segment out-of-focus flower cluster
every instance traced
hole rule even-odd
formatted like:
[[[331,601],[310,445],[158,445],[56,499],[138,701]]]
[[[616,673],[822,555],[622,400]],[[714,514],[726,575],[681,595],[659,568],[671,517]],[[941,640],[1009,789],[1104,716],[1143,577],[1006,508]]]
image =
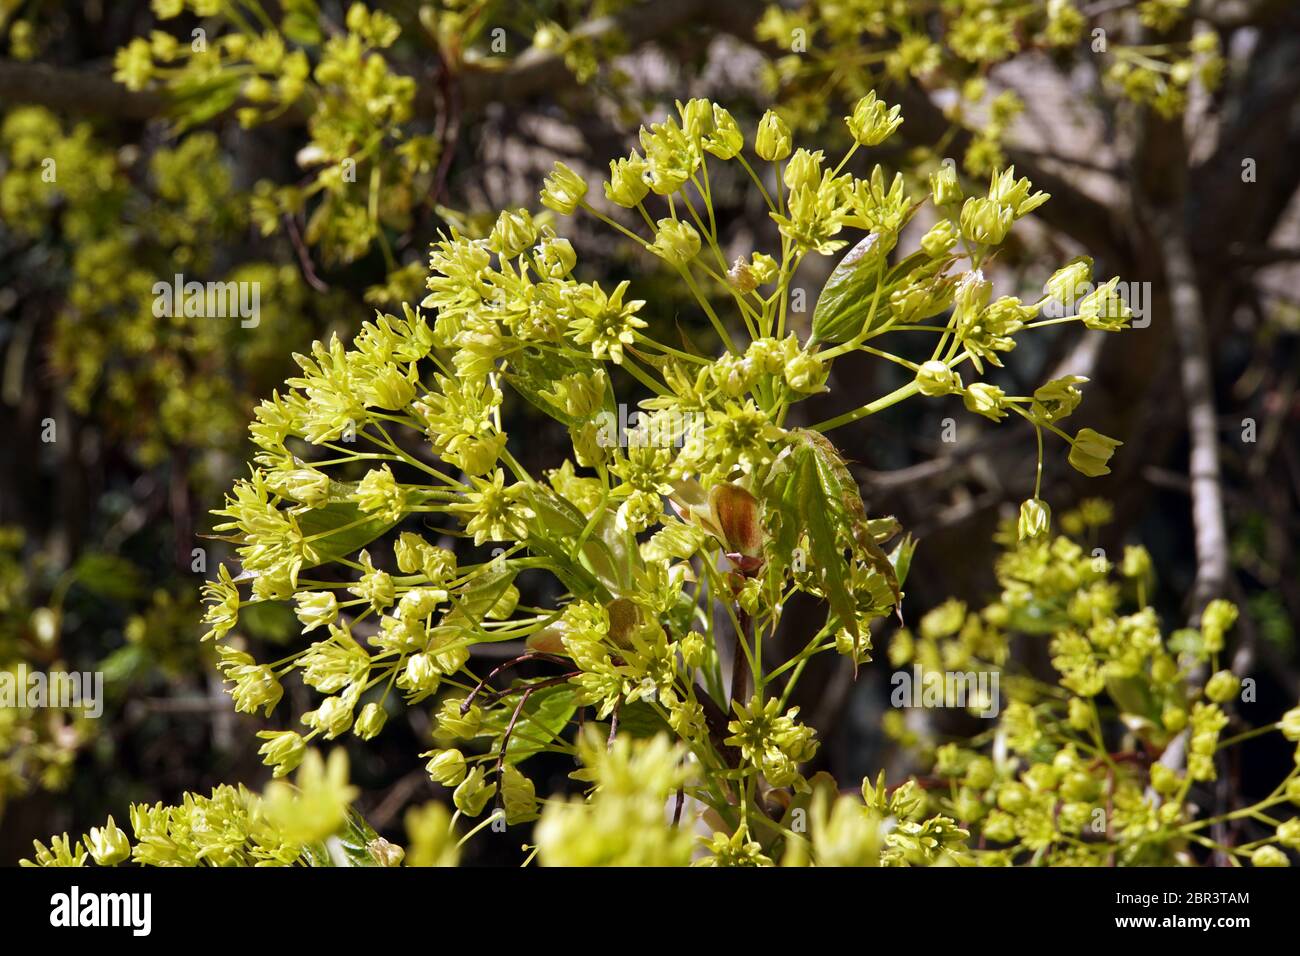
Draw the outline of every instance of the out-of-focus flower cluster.
[[[890,644],[891,664],[940,673],[997,671],[1007,698],[994,727],[970,739],[941,743],[908,727],[897,709],[887,715],[886,730],[932,765],[927,806],[950,815],[972,833],[973,856],[982,865],[1009,865],[1030,861],[1050,865],[1190,865],[1211,850],[1257,866],[1289,865],[1288,852],[1300,848],[1300,824],[1292,809],[1300,803],[1300,746],[1295,765],[1267,797],[1252,805],[1217,813],[1209,809],[1213,782],[1224,772],[1227,751],[1242,739],[1271,731],[1300,742],[1300,706],[1286,713],[1278,723],[1241,733],[1242,718],[1255,704],[1254,692],[1221,661],[1225,637],[1238,616],[1232,603],[1215,599],[1205,609],[1198,627],[1167,631],[1143,598],[1154,582],[1151,558],[1141,546],[1128,546],[1116,560],[1080,544],[1111,519],[1106,502],[1087,501],[1061,519],[1070,534],[1019,540],[1010,526],[1001,531],[1005,550],[997,564],[1001,597],[978,611],[952,601],[927,614],[915,629],[899,630]],[[1010,647],[1015,639],[1044,641],[1058,681],[1043,681],[1017,666]],[[1214,825],[1227,819],[1242,830],[1226,843]],[[1188,678],[1198,670],[1210,675],[1199,686]],[[1184,755],[1172,763],[1165,755]]]

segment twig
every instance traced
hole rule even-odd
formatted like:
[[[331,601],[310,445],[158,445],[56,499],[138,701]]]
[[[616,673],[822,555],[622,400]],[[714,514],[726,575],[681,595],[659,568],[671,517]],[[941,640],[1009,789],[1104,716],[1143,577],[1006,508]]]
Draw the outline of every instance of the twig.
[[[305,280],[317,292],[324,293],[329,291],[329,285],[322,281],[315,271],[308,248],[305,243],[294,216],[285,213],[282,218]]]
[[[748,644],[751,627],[750,615],[742,609],[739,613],[740,628],[735,635],[731,668],[730,691],[729,696],[732,703],[746,704],[752,693],[752,682],[745,648]]]

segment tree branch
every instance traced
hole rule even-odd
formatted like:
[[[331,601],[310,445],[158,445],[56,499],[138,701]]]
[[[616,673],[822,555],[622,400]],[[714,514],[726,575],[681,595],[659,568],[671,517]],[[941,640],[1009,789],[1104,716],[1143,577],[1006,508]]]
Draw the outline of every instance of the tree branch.
[[[1223,501],[1212,374],[1200,293],[1181,218],[1168,213],[1157,222],[1171,300],[1173,329],[1180,355],[1180,377],[1186,406],[1187,426],[1190,444],[1189,467],[1197,567],[1192,599],[1192,615],[1195,620],[1209,600],[1225,595],[1230,577],[1229,544]]]
[[[131,91],[102,73],[57,67],[40,63],[26,63],[0,59],[0,102],[42,105],[59,112],[110,117],[126,120],[144,120],[162,115],[167,111],[168,97],[161,91]]]
[[[0,102],[38,104],[60,112],[132,120],[144,120],[166,115],[171,102],[165,90],[130,91],[101,72],[0,59]],[[468,70],[455,77],[464,109],[477,110],[492,102],[513,102],[578,85],[561,54],[531,46],[501,70]],[[700,0],[653,0],[593,20],[571,31],[574,38],[597,42],[619,39],[630,50],[694,22],[711,24],[726,12]],[[441,107],[437,90],[422,84],[417,91],[414,107],[418,116],[435,116]],[[281,122],[304,123],[308,113],[301,109],[289,111]],[[238,101],[226,113],[247,104]]]

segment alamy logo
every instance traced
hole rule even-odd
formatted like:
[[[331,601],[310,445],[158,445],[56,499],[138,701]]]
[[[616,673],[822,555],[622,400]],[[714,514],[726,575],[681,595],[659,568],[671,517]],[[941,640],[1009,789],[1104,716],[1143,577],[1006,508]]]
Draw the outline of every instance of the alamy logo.
[[[148,936],[151,931],[151,894],[146,892],[97,893],[93,892],[81,893],[78,886],[73,885],[68,893],[56,893],[51,898],[50,924],[54,927],[65,928],[88,927],[131,927],[134,936]]]
[[[12,708],[19,707],[31,709],[50,707],[65,709],[81,708],[87,718],[99,718],[103,711],[103,672],[70,672],[56,671],[48,674],[38,671],[29,671],[25,663],[19,663],[13,671],[0,671],[0,708]]]
[[[996,671],[927,671],[917,664],[910,671],[896,671],[891,678],[891,706],[898,708],[969,708],[983,718],[997,717],[1000,709],[999,684],[1000,673]]]
[[[597,442],[600,447],[681,447],[688,439],[702,430],[708,420],[700,413],[667,410],[652,414],[643,414],[619,402],[617,415],[610,411],[602,411],[594,417],[598,429]]]
[[[183,274],[176,274],[172,283],[157,281],[152,288],[154,296],[153,315],[158,318],[168,317],[239,318],[241,327],[252,328],[260,324],[260,282],[185,282]]]
[[[1121,281],[1116,284],[1115,292],[1134,314],[1130,325],[1136,329],[1146,328],[1150,325],[1149,306],[1152,296],[1152,283],[1147,281]],[[1050,299],[1044,303],[1041,312],[1043,318],[1065,318],[1076,314],[1080,302],[1096,291],[1100,286],[1090,282],[1079,284],[1072,295],[1066,295],[1062,301]]]

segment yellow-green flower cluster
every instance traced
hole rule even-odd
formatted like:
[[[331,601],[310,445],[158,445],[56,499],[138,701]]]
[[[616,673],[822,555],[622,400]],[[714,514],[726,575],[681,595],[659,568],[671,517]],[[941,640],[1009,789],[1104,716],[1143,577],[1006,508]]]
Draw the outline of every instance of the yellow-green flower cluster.
[[[895,667],[913,663],[932,671],[996,670],[1007,698],[993,730],[974,739],[935,746],[903,726],[899,712],[888,714],[885,728],[902,743],[923,753],[935,779],[943,784],[934,805],[981,839],[974,857],[982,866],[1034,862],[1056,865],[1190,865],[1208,848],[1232,854],[1255,865],[1286,865],[1292,820],[1241,846],[1219,846],[1192,788],[1215,780],[1231,712],[1243,685],[1229,669],[1218,670],[1199,688],[1189,682],[1197,664],[1215,660],[1236,610],[1220,600],[1206,610],[1200,629],[1165,633],[1154,610],[1147,605],[1125,615],[1121,606],[1136,597],[1140,606],[1151,571],[1146,552],[1131,546],[1116,565],[1065,536],[1019,539],[1008,527],[1001,534],[1008,547],[997,565],[1001,599],[976,612],[952,601],[925,615],[916,632],[900,629],[890,645],[890,658]],[[1011,668],[1010,641],[1018,635],[1046,640],[1059,680],[1054,684]],[[1249,810],[1262,819],[1300,801],[1300,751],[1296,765],[1272,794]],[[1091,500],[1062,518],[1062,526],[1084,535],[1110,520],[1110,508]],[[1285,735],[1296,709],[1278,724]]]
[[[779,115],[765,116],[752,142],[757,162],[781,162],[774,198],[745,156],[747,139],[726,109],[701,99],[679,104],[678,115],[643,129],[638,150],[611,164],[605,199],[642,215],[634,229],[592,205],[584,176],[560,163],[546,180],[539,202],[554,213],[594,215],[680,279],[717,335],[713,357],[659,339],[654,308],[624,280],[611,287],[579,279],[577,253],[547,214],[505,209],[482,239],[451,231],[432,244],[425,299],[364,323],[349,346],[337,337],[296,358],[301,372],[258,407],[250,432],[257,450],[249,476],[234,485],[215,529],[236,547],[241,573],[221,570],[206,589],[208,631],[239,710],[275,712],[292,677],[320,696],[291,730],[263,731],[262,755],[280,777],[295,769],[314,739],[379,735],[400,699],[435,713],[428,769],[463,816],[522,824],[539,812],[534,783],[520,764],[539,751],[573,753],[569,729],[589,707],[618,747],[623,726],[672,738],[702,774],[689,797],[727,822],[702,851],[713,863],[761,863],[782,858],[789,838],[758,803],[809,797],[803,766],[816,755],[816,735],[785,702],[806,658],[832,650],[861,665],[871,661],[871,623],[899,606],[911,544],[881,547],[902,530],[891,518],[871,519],[844,458],[822,432],[911,396],[961,394],[977,413],[996,418],[1013,409],[1051,429],[1079,402],[1074,379],[1020,398],[960,377],[959,367],[998,364],[1039,308],[1009,297],[992,301],[982,270],[1011,224],[1047,199],[1010,169],[992,176],[987,196],[963,200],[959,185],[938,174],[933,192],[952,236],[887,268],[904,225],[923,202],[877,164],[864,179],[848,170],[854,151],[882,143],[903,119],[871,95],[846,120],[855,143],[839,163],[796,145]],[[784,427],[791,406],[826,388],[833,360],[885,332],[907,331],[942,314],[939,346],[914,381],[882,400],[806,430]],[[631,851],[607,834],[663,805],[640,794],[542,817],[544,831],[565,833],[595,812],[593,846],[566,854],[553,839],[538,843],[544,860],[684,853],[677,831]],[[780,247],[724,257],[709,170],[735,162],[767,202]],[[965,837],[952,821],[922,814],[912,804],[877,848],[881,862],[919,864],[949,858]],[[503,426],[512,394],[567,428],[573,455],[539,477],[518,461],[523,438]],[[291,603],[305,638],[276,664],[258,664],[239,625],[242,608],[266,601]],[[813,642],[789,661],[763,664],[761,636],[774,633],[795,590],[825,603],[828,616]],[[851,230],[862,234],[820,295],[809,338],[791,320],[792,281],[802,259],[842,249]],[[523,640],[528,653],[483,676],[472,659],[476,645]],[[544,572],[558,583],[546,607],[525,606],[516,576]],[[834,845],[867,846],[846,810],[825,810]],[[428,845],[420,858],[445,858],[424,815],[412,822]],[[967,626],[968,654],[982,653],[993,638]],[[922,630],[931,637],[961,627],[931,620]],[[1113,310],[1103,302],[1087,314],[1111,322]]]

